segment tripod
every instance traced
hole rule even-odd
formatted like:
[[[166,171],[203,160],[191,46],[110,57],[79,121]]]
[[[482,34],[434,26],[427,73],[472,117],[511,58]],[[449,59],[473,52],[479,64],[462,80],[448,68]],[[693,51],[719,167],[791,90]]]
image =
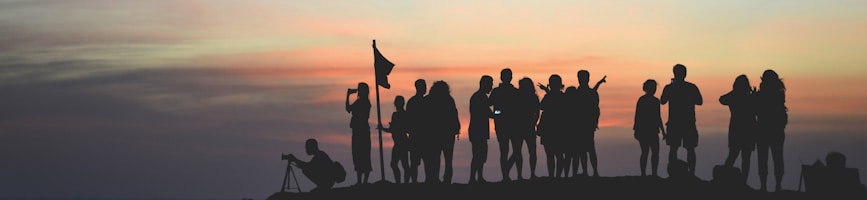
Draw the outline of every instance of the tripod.
[[[291,161],[287,163],[286,173],[285,171],[284,177],[281,188],[280,192],[286,192],[287,189],[291,190],[294,189],[298,192],[300,193],[301,191],[299,183],[292,167],[292,163]],[[291,176],[295,183],[295,188],[292,188],[292,184],[290,179],[288,178]]]

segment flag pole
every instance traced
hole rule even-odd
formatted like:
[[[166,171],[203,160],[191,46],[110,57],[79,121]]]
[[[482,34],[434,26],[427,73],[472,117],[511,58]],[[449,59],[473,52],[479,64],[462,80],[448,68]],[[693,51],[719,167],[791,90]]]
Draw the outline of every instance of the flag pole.
[[[382,130],[381,128],[377,128],[378,132],[379,148],[379,152],[381,175],[381,180],[385,182],[384,162],[383,157],[382,136]],[[379,76],[375,76],[376,93],[377,113],[378,126],[376,127],[381,127],[382,124],[381,115],[380,94],[379,91],[380,85],[378,84],[380,80],[379,81]],[[373,45],[375,48],[376,43],[374,39],[373,41]]]

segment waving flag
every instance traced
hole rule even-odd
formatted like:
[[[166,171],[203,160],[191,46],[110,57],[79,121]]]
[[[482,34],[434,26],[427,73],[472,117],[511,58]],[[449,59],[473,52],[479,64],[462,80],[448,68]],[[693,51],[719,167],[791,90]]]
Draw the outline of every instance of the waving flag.
[[[384,57],[380,52],[376,46],[375,40],[373,40],[374,60],[376,79],[377,84],[389,90],[390,86],[387,77],[391,72],[394,66],[394,64]]]

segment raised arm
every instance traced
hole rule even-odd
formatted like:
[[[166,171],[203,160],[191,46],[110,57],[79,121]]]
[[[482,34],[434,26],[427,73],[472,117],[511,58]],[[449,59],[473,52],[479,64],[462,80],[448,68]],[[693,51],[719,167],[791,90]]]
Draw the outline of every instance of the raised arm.
[[[593,88],[592,88],[593,90],[597,90],[598,88],[601,84],[606,82],[607,75],[605,76],[603,76],[603,78],[599,80]]]
[[[546,92],[546,93],[549,92],[549,88],[541,83],[538,83],[538,87],[542,90]]]

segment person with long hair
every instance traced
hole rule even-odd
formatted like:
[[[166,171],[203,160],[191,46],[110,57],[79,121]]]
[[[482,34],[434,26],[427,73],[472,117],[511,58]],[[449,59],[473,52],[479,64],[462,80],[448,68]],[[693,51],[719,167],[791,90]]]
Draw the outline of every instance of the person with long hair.
[[[763,72],[759,89],[756,93],[757,105],[756,104],[758,130],[757,139],[757,147],[759,175],[762,191],[767,191],[768,159],[768,151],[770,150],[774,166],[774,172],[776,183],[776,191],[780,191],[782,178],[784,173],[783,152],[783,145],[785,138],[785,130],[788,120],[787,108],[785,105],[785,97],[786,87],[776,72],[769,69]]]
[[[430,123],[431,143],[435,144],[436,148],[432,149],[432,153],[428,155],[429,163],[425,160],[426,178],[426,182],[439,182],[438,173],[439,175],[439,160],[441,154],[444,159],[444,168],[443,172],[442,183],[449,184],[452,182],[453,170],[452,160],[453,161],[454,144],[460,130],[460,124],[458,112],[455,102],[450,93],[449,85],[444,81],[439,80],[433,83],[427,98],[429,103]]]
[[[719,98],[720,103],[729,107],[730,113],[730,119],[728,137],[728,142],[729,152],[725,162],[726,166],[732,167],[739,154],[741,157],[741,165],[742,181],[746,182],[750,168],[751,152],[755,149],[755,140],[754,135],[756,123],[756,118],[753,95],[756,91],[751,88],[749,81],[746,75],[739,75],[735,80],[732,90]]]
[[[347,90],[345,110],[352,115],[350,123],[350,127],[352,130],[351,144],[353,164],[357,175],[357,180],[356,185],[368,183],[369,174],[372,170],[371,155],[371,150],[370,127],[368,122],[370,115],[371,106],[369,98],[369,88],[368,84],[364,82],[360,82],[355,90],[351,88]],[[357,98],[351,105],[349,102],[349,96],[354,93],[357,93]]]
[[[538,178],[535,172],[537,159],[536,151],[537,133],[536,129],[540,116],[540,99],[535,89],[533,81],[528,77],[523,77],[519,82],[520,102],[518,107],[522,110],[523,116],[525,133],[519,135],[519,142],[525,142],[527,146],[528,158],[528,162],[530,169],[530,178],[533,179]],[[518,171],[523,170],[519,160],[517,167]]]

